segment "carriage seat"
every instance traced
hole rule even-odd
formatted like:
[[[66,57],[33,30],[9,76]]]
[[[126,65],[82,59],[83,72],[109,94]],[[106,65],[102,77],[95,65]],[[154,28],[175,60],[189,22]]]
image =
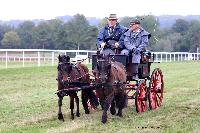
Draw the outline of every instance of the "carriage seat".
[[[147,50],[143,52],[141,52],[141,58],[140,63],[143,63],[150,62],[151,59],[152,61],[152,56],[153,56],[151,52],[152,51]],[[132,56],[131,51],[128,56],[129,60],[130,63],[132,60]]]

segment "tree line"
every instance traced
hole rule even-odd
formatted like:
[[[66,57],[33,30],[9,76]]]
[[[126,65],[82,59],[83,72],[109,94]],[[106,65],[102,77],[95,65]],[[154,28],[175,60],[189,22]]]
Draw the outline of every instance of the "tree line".
[[[105,18],[100,21],[98,26],[94,26],[90,25],[85,16],[80,14],[76,14],[71,20],[65,22],[59,19],[55,19],[41,22],[37,25],[30,21],[26,21],[22,23],[17,27],[13,27],[9,25],[3,24],[0,25],[0,48],[12,48],[35,49],[63,49],[67,50],[74,49],[78,49],[96,50],[96,39],[98,34],[98,30],[105,25],[107,20]],[[135,16],[142,21],[141,22],[142,27],[148,31],[151,35],[149,42],[148,50],[157,51],[163,51],[174,52],[172,51],[181,52],[196,52],[196,48],[200,48],[200,22],[196,20],[188,21],[181,19],[177,19],[173,26],[169,28],[162,29],[159,25],[159,21],[156,17],[152,15],[146,16]],[[119,23],[124,26],[129,27],[129,23],[131,19],[136,17],[125,17],[121,19],[120,18]]]

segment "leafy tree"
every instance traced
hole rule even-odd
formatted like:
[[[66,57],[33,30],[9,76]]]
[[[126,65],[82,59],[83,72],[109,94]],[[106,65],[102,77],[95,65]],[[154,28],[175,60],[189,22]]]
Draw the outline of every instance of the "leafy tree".
[[[187,38],[184,40],[187,40],[183,43],[186,43],[183,45],[187,45],[188,51],[195,52],[196,52],[196,49],[199,48],[200,48],[200,22],[196,20],[192,20],[194,21],[191,21],[189,28],[189,29],[186,35],[184,35],[184,38]]]
[[[105,26],[106,23],[107,25],[107,18],[102,18],[104,19],[101,19],[98,25],[98,29],[100,29],[104,26]]]
[[[72,43],[71,44],[70,48],[77,49],[79,47],[81,49],[91,49],[92,45],[96,45],[95,44],[96,41],[93,42],[92,40],[96,39],[97,35],[95,28],[90,26],[88,21],[86,20],[85,16],[78,14],[77,13],[70,21],[65,24],[66,28],[68,37],[67,37],[68,42]],[[94,35],[90,37],[87,35],[91,34]],[[91,32],[93,33],[90,33]]]
[[[173,49],[172,45],[171,40],[167,39],[160,39],[159,42],[154,45],[153,45],[152,49],[153,47],[153,51],[160,51],[171,52]]]
[[[19,25],[17,29],[18,35],[20,36],[21,40],[21,48],[33,48],[34,46],[33,47],[34,43],[34,34],[35,24],[31,21],[25,21],[25,22]]]
[[[124,26],[129,28],[130,24],[130,21],[135,17],[125,17],[121,19],[120,24]]]
[[[183,38],[181,34],[179,33],[171,33],[168,37],[167,36],[168,40],[170,40],[172,48],[172,51],[170,52],[175,51],[173,52],[177,51],[180,51],[180,46],[182,45],[180,45],[182,41]]]
[[[65,25],[67,25],[61,20],[56,19],[54,20],[49,21],[50,26],[52,30],[51,36],[55,49],[69,49],[70,42],[68,40],[67,30]]]
[[[189,22],[186,21],[182,19],[177,19],[175,23],[172,27],[173,31],[179,33],[181,33],[183,36],[185,33],[185,31],[186,33],[189,28]]]
[[[1,43],[5,33],[12,30],[13,28],[11,26],[3,24],[4,25],[0,25],[0,45],[1,47]]]
[[[7,31],[4,35],[4,37],[2,41],[2,46],[5,48],[18,48],[19,47],[21,42],[20,38],[17,33],[18,32],[10,31],[8,33]]]
[[[52,30],[49,24],[47,23],[49,22],[43,22],[41,23],[35,28],[34,33],[35,47],[33,48],[52,49],[54,48],[52,41],[51,34],[52,34]]]
[[[87,34],[85,34],[85,42],[86,46],[84,45],[83,49],[87,49],[87,45],[89,45],[91,50],[96,50],[96,40],[98,32],[98,31],[97,27],[93,26],[90,26],[87,30]]]

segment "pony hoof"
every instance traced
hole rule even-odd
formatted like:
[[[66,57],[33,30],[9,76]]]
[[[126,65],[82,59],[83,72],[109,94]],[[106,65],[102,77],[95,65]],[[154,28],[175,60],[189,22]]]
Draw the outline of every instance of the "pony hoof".
[[[58,114],[58,119],[64,121],[64,118],[62,113],[60,114]]]
[[[89,114],[91,112],[89,110],[85,110],[85,114]]]
[[[104,125],[107,121],[107,117],[102,116],[102,121],[101,121]]]
[[[115,115],[116,113],[115,109],[111,109],[110,112],[112,115]]]
[[[73,116],[72,114],[71,119],[74,120],[74,115]]]
[[[107,119],[102,119],[102,121],[101,121],[104,125],[107,121]]]
[[[117,116],[122,117],[124,116],[120,113],[117,113]]]
[[[76,113],[76,116],[79,117],[80,117],[80,113]]]

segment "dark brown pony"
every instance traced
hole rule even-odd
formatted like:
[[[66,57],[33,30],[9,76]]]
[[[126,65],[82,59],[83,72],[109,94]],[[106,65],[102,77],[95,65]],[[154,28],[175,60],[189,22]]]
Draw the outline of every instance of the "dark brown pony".
[[[58,104],[59,108],[58,113],[58,119],[60,120],[64,120],[63,115],[61,110],[62,102],[63,97],[67,95],[70,97],[70,103],[71,115],[71,119],[74,119],[74,115],[73,111],[74,107],[74,98],[77,106],[76,115],[78,117],[80,116],[79,109],[79,99],[77,93],[78,92],[74,90],[72,90],[77,88],[76,84],[69,84],[72,83],[90,83],[89,72],[88,68],[84,65],[80,63],[79,63],[75,65],[71,63],[70,62],[70,57],[65,55],[59,55],[58,58],[59,61],[58,68],[58,92],[57,94],[59,99],[58,100]],[[82,103],[86,114],[89,114],[88,104],[87,103],[89,99],[93,106],[98,106],[98,101],[95,94],[94,94],[93,90],[89,89],[84,89],[86,90],[82,90],[81,96],[82,100]],[[67,89],[69,91],[62,91],[63,89]]]
[[[124,64],[122,64],[118,62],[112,62],[109,56],[110,55],[106,56],[101,54],[97,54],[97,64],[96,69],[94,69],[95,80],[97,84],[102,84],[102,88],[97,88],[97,90],[96,91],[99,97],[99,100],[103,110],[102,119],[102,123],[106,123],[107,119],[107,112],[110,106],[110,110],[110,111],[112,115],[116,115],[115,114],[119,116],[122,117],[122,109],[127,106],[127,93],[126,95],[125,90],[126,84],[125,86],[127,76],[126,73],[126,71],[123,65]],[[115,108],[118,108],[118,110],[117,114]]]

